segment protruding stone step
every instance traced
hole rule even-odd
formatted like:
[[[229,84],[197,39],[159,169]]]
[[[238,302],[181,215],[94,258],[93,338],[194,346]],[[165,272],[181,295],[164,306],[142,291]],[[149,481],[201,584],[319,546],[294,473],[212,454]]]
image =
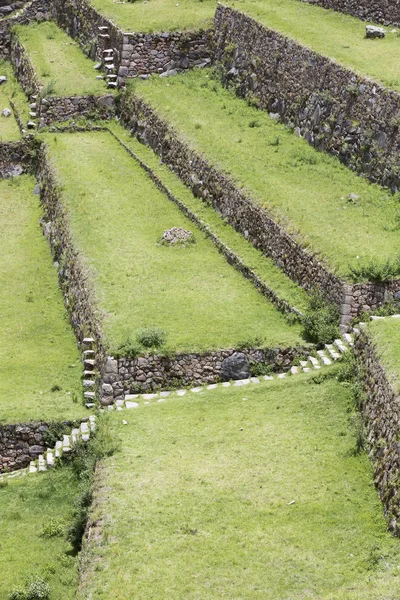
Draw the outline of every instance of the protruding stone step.
[[[61,458],[62,454],[62,445],[63,447],[62,441],[56,441],[55,448],[55,457],[57,458]]]
[[[53,451],[49,449],[46,454],[46,461],[48,468],[50,468],[54,466],[54,455]]]
[[[84,379],[83,382],[83,386],[86,388],[95,386],[95,381],[86,379]]]
[[[71,439],[69,435],[63,435],[62,447],[63,453],[69,453],[71,450]]]
[[[113,56],[105,56],[104,58],[104,62],[111,63],[113,63],[114,59],[113,60]]]
[[[320,357],[324,365],[328,365],[332,364],[332,361],[328,358],[323,350],[318,350],[317,353]]]
[[[43,455],[39,455],[38,460],[38,471],[41,472],[46,471],[47,469],[47,467],[45,459]]]
[[[80,426],[81,433],[82,439],[85,442],[89,440],[90,436],[89,426],[87,422],[82,422]]]
[[[187,390],[181,389],[176,391],[177,396],[184,396],[187,392]]]
[[[194,393],[198,393],[202,391],[203,388],[201,387],[194,387],[193,389],[192,387],[190,391]]]
[[[231,384],[228,380],[227,382],[223,382],[222,385],[224,387],[230,387]]]
[[[348,351],[348,348],[340,338],[334,340],[334,343],[338,349],[341,354],[343,354]]]
[[[337,352],[332,344],[326,344],[325,347],[328,352],[332,358],[332,359],[336,361],[337,360],[340,358],[340,354]]]
[[[125,404],[126,408],[129,409],[135,408],[139,407],[139,404],[136,402],[130,401],[126,401]]]
[[[251,377],[250,380],[252,383],[256,384],[260,383],[260,381],[258,377]]]
[[[31,461],[29,467],[29,473],[36,473],[38,470],[35,462],[33,461]]]
[[[286,373],[279,373],[277,376],[277,378],[282,379],[286,377]]]
[[[96,374],[97,373],[93,370],[84,370],[83,377],[84,375],[84,378],[94,377]]]
[[[33,111],[31,111],[30,110],[29,115],[31,118],[35,118],[37,117],[37,113]]]
[[[90,337],[85,337],[82,341],[83,344],[85,345],[92,346],[95,342],[94,338]]]
[[[106,40],[109,40],[110,38],[109,34],[99,34],[99,38]]]
[[[108,26],[99,26],[98,29],[99,31],[105,33],[103,32],[108,31],[109,27],[108,29]]]
[[[218,384],[211,384],[207,386],[207,389],[210,390],[216,389],[218,386]]]
[[[84,350],[82,354],[83,354],[83,359],[84,361],[88,359],[92,359],[93,360],[95,355],[95,351],[93,350],[87,349],[89,350]]]
[[[308,360],[312,365],[315,368],[320,368],[320,366],[319,361],[314,357],[309,355]]]
[[[96,429],[96,417],[94,415],[90,415],[92,416],[89,416],[89,422],[91,431],[94,432]]]
[[[96,362],[94,359],[85,359],[83,362],[85,369],[93,370],[95,366]]]
[[[88,400],[94,400],[95,398],[95,392],[89,392],[85,391],[84,394],[84,398]]]
[[[350,345],[353,345],[353,336],[349,333],[344,333],[343,336],[344,340]]]
[[[241,380],[235,380],[233,385],[235,386],[239,386],[248,385],[246,384],[250,383],[250,379],[243,379]]]
[[[145,400],[152,400],[158,398],[158,394],[150,393],[146,393],[148,394],[142,394],[142,398]]]
[[[76,428],[74,428],[73,430],[72,428],[71,435],[72,445],[74,445],[78,442],[80,434],[80,430]]]
[[[160,394],[160,396],[164,398],[168,397],[171,393],[170,391],[161,391]]]
[[[118,85],[116,82],[112,82],[110,81],[107,83],[107,87],[111,89],[117,89]]]
[[[298,374],[299,370],[299,367],[297,366],[292,366],[290,370],[290,372],[294,375]]]
[[[101,52],[103,52],[103,55],[108,55],[113,54],[114,50],[111,48],[107,48],[109,49],[105,49]]]

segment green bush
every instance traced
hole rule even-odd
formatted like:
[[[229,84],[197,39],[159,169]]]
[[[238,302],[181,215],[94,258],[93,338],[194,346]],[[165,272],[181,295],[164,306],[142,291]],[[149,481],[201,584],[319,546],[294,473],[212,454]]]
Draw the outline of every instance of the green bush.
[[[255,377],[262,376],[268,376],[272,374],[273,370],[273,369],[272,365],[264,363],[258,362],[253,362],[251,363],[250,364],[250,371],[251,375]]]
[[[305,336],[307,340],[320,346],[331,342],[340,335],[339,324],[339,311],[335,304],[326,302],[322,295],[318,290],[313,290],[310,295],[308,308],[304,315],[302,320],[304,329]]]
[[[46,582],[38,576],[34,576],[28,580],[24,586],[20,586],[13,589],[9,595],[9,600],[48,600],[50,596],[50,587],[47,582]]]
[[[158,348],[166,343],[166,332],[160,328],[154,327],[147,327],[138,332],[137,337],[137,342],[146,348]]]
[[[119,345],[117,350],[114,354],[116,358],[124,357],[133,358],[137,357],[141,354],[142,348],[140,344],[136,341],[132,341],[129,336],[121,345]]]
[[[65,526],[64,522],[54,518],[50,518],[43,526],[40,534],[42,538],[43,537],[47,538],[60,537],[64,534]]]
[[[368,282],[381,283],[395,279],[400,276],[400,255],[394,259],[387,259],[386,261],[382,262],[372,259],[367,263],[356,265],[349,265],[349,275],[354,283],[361,283]]]

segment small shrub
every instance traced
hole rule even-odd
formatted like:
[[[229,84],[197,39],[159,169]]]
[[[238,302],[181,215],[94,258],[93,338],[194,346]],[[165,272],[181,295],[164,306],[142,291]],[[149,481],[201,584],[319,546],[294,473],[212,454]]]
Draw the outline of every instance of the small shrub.
[[[117,350],[114,354],[116,358],[123,357],[135,358],[135,357],[139,356],[142,350],[140,344],[135,341],[132,341],[130,337],[127,337],[125,341],[119,346]]]
[[[9,483],[7,479],[4,479],[0,480],[0,490],[1,488],[5,488],[7,487]]]
[[[349,275],[354,283],[362,283],[367,282],[382,283],[397,278],[400,274],[400,255],[394,259],[387,259],[386,261],[382,262],[372,259],[364,264],[356,265],[349,265]]]
[[[237,350],[250,349],[257,348],[261,346],[262,346],[263,341],[261,337],[255,336],[255,337],[244,340],[239,341],[236,345]]]
[[[373,312],[377,316],[391,316],[400,313],[400,301],[393,297],[388,300],[380,307]]]
[[[56,384],[51,387],[51,392],[55,392],[63,390],[62,389],[62,387],[60,385]]]
[[[160,328],[154,327],[147,327],[138,332],[137,336],[137,340],[140,344],[146,348],[158,348],[166,343],[166,332]]]
[[[340,335],[339,326],[339,311],[335,304],[326,302],[322,295],[318,290],[314,290],[310,296],[308,309],[304,315],[302,320],[306,339],[311,342],[321,346],[331,342]]]
[[[48,538],[59,537],[63,536],[65,528],[64,522],[54,518],[50,518],[43,526],[40,535],[42,537]]]
[[[50,585],[41,578],[37,576],[34,576],[27,581],[24,586],[19,586],[15,588],[11,591],[9,595],[8,600],[48,600],[50,596]]]
[[[250,364],[250,371],[251,375],[255,377],[264,376],[268,376],[272,374],[273,370],[273,369],[272,365],[264,363],[258,362],[253,362],[251,363]]]
[[[249,123],[249,127],[251,128],[255,128],[260,127],[260,122],[257,120],[251,120]]]

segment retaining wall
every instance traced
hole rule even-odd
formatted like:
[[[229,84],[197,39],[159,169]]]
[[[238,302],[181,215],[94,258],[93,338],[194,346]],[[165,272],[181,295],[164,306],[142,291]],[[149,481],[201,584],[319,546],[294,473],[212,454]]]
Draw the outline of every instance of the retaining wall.
[[[363,383],[365,394],[360,409],[367,435],[369,449],[374,471],[374,480],[384,507],[384,511],[389,524],[389,528],[394,534],[400,535],[400,421],[400,398],[393,388],[386,373],[379,359],[377,351],[372,341],[365,331],[361,330],[355,339],[354,352],[359,364],[359,376]]]
[[[23,173],[27,173],[32,171],[34,167],[34,157],[36,149],[36,145],[33,139],[29,137],[27,137],[22,140],[11,142],[0,142],[0,178],[8,178],[17,176]]]
[[[0,21],[0,57],[4,58],[8,57],[10,53],[11,37],[11,27],[15,24],[28,24],[34,20],[39,21],[48,20],[50,17],[50,4],[49,0],[33,0],[30,2],[26,3],[24,8],[15,15],[12,15],[4,20]]]
[[[196,195],[215,208],[234,228],[245,236],[254,246],[272,259],[292,279],[308,290],[317,285],[327,298],[337,304],[340,309],[342,324],[347,323],[363,310],[374,310],[384,301],[388,293],[400,290],[400,280],[384,284],[363,284],[349,285],[330,272],[327,266],[302,247],[301,240],[292,237],[268,215],[266,211],[252,199],[239,190],[228,176],[218,171],[201,156],[190,148],[168,124],[163,121],[149,105],[139,98],[125,94],[121,96],[120,107],[121,122],[141,141],[150,146]]]
[[[370,21],[382,23],[386,25],[400,25],[400,2],[397,0],[301,0],[310,4],[315,4],[327,9],[330,9],[352,15],[366,21]]]
[[[238,95],[256,100],[260,108],[280,116],[283,122],[293,127],[296,134],[303,137],[313,146],[336,156],[350,168],[389,188],[394,192],[400,190],[400,168],[398,159],[400,150],[400,95],[366,78],[362,77],[284,36],[262,25],[250,17],[233,9],[218,4],[215,19],[214,46],[214,59],[219,65],[223,81],[234,87]]]
[[[49,429],[49,425],[44,422],[17,424],[0,426],[0,473],[7,471],[13,471],[28,466],[31,460],[35,459],[45,451],[45,444],[46,434]]]

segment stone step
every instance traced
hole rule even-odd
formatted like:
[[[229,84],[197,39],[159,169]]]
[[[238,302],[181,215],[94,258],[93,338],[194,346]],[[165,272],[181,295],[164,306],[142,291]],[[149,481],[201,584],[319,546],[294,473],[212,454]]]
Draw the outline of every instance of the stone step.
[[[94,360],[95,352],[94,350],[86,350],[82,352],[83,356],[83,361],[90,359]]]
[[[41,472],[46,471],[47,469],[46,461],[43,455],[39,455],[38,460],[38,471]]]
[[[31,461],[29,467],[29,473],[36,473],[38,470],[35,461]]]
[[[107,48],[109,49],[105,49],[101,52],[103,52],[103,55],[108,55],[113,54],[114,50],[111,48]]]
[[[323,350],[318,350],[317,353],[320,357],[322,362],[324,365],[328,365],[332,364],[332,361],[328,358]]]
[[[84,359],[83,363],[85,368],[85,369],[92,370],[94,369],[96,362],[94,359]]]
[[[108,82],[107,87],[109,88],[116,89],[118,86],[119,85],[115,82],[110,82],[112,81]]]
[[[349,333],[344,333],[343,336],[344,341],[348,344],[351,345],[353,344],[353,336]]]
[[[332,359],[336,361],[337,360],[340,358],[340,354],[336,351],[333,345],[334,344],[326,344],[325,347]]]
[[[341,354],[343,354],[348,351],[348,347],[344,342],[342,339],[335,339],[334,342],[335,345],[338,349]]]
[[[95,341],[94,338],[90,337],[85,337],[82,341],[83,344],[88,345],[93,345]]]
[[[84,398],[88,400],[94,400],[95,398],[95,392],[91,392],[85,391],[84,394]]]
[[[46,454],[46,462],[48,467],[50,468],[54,466],[54,453],[53,451],[49,449]]]
[[[104,62],[113,63],[114,60],[112,56],[105,56],[104,58]]]
[[[298,374],[299,372],[299,367],[297,366],[292,366],[290,370],[290,372],[294,375]]]
[[[311,363],[314,368],[320,368],[320,366],[319,362],[315,357],[311,356],[309,356],[308,359],[310,363]]]
[[[91,387],[95,386],[95,381],[86,379],[84,379],[83,382],[83,386],[87,388],[87,387]]]
[[[96,417],[94,415],[90,415],[89,418],[90,429],[93,433],[96,429]]]
[[[94,377],[96,375],[96,371],[92,370],[84,370],[83,376],[84,378],[89,377]]]
[[[63,435],[62,448],[63,453],[69,453],[71,450],[71,437],[68,435]]]
[[[100,26],[99,25],[98,30],[102,32],[107,31],[108,31],[109,27],[108,29],[108,26]]]
[[[80,431],[78,428],[74,428],[71,432],[71,437],[72,445],[75,445],[79,440],[80,435]]]

